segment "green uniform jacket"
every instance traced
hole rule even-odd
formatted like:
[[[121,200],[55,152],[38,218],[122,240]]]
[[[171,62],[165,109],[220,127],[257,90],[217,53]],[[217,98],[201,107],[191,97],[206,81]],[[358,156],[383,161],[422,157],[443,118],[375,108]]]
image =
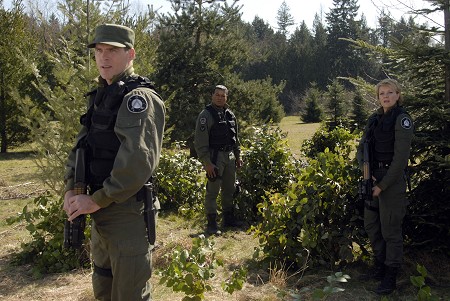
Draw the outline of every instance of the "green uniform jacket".
[[[103,182],[103,188],[99,189],[92,195],[93,201],[103,208],[114,202],[124,202],[139,191],[154,172],[159,162],[162,146],[165,121],[165,106],[159,95],[154,90],[144,87],[139,87],[126,94],[119,109],[114,130],[121,143],[112,169],[111,176]],[[73,189],[74,183],[73,179],[74,175],[75,155],[76,147],[70,152],[66,168],[65,180],[66,184],[65,191]],[[138,95],[146,99],[148,106],[144,111],[137,113],[131,113],[127,106],[128,99],[136,95]],[[114,80],[115,82],[126,76],[134,75],[132,66]],[[87,128],[83,126],[80,131],[77,138],[77,142],[87,135]],[[99,85],[107,83],[99,77]]]
[[[397,116],[395,123],[395,130],[394,153],[392,161],[386,174],[381,181],[376,184],[383,191],[395,183],[398,179],[404,175],[404,171],[408,164],[408,160],[410,156],[410,151],[414,128],[410,116],[404,113],[402,113]],[[363,143],[365,140],[369,125],[367,125],[357,150],[357,158],[361,168],[363,164]],[[377,110],[376,114],[380,115],[383,114],[383,109],[381,108]],[[405,121],[408,122],[405,127]]]
[[[205,165],[212,164],[211,159],[211,150],[209,146],[209,139],[210,131],[214,123],[214,119],[211,113],[205,108],[198,116],[196,124],[194,143],[195,149],[197,153],[199,160]],[[238,133],[236,133],[236,143],[233,150],[236,160],[240,160],[240,143],[238,137]],[[219,108],[213,104],[211,105],[218,110],[222,110]],[[236,124],[236,128],[238,131],[238,127]]]

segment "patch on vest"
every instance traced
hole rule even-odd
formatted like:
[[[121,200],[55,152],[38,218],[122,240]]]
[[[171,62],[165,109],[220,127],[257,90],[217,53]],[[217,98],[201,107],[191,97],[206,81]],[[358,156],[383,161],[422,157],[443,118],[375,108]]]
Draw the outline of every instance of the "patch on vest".
[[[200,129],[201,131],[205,131],[206,130],[206,126],[205,125],[201,125]]]
[[[205,125],[207,123],[207,119],[205,117],[201,117],[203,118],[200,118],[200,123],[201,125]]]
[[[128,110],[132,113],[138,113],[142,112],[146,110],[148,106],[146,99],[141,96],[137,95],[133,95],[135,96],[131,96],[128,100],[127,105]]]
[[[404,117],[401,121],[401,126],[405,129],[410,129],[412,126],[412,122],[409,117]]]

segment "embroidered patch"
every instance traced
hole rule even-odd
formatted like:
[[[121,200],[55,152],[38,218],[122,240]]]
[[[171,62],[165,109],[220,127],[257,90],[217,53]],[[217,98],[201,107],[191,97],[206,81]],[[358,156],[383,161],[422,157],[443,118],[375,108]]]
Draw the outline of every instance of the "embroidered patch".
[[[412,122],[409,117],[404,117],[401,121],[401,126],[405,129],[410,129],[412,126]]]
[[[142,112],[146,110],[148,106],[146,99],[141,96],[137,95],[133,95],[135,96],[131,96],[128,100],[127,105],[128,110],[132,113],[138,113]]]
[[[200,128],[201,131],[205,131],[206,130],[206,126],[204,125],[203,124]]]
[[[201,117],[203,118],[200,118],[200,123],[201,125],[205,125],[207,123],[207,119],[205,117]]]

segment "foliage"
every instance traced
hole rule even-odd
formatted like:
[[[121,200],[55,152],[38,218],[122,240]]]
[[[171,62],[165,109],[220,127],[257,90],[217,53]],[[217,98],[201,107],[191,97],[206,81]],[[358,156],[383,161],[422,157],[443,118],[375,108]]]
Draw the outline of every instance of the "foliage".
[[[346,283],[351,276],[344,274],[341,272],[337,272],[333,274],[326,277],[328,285],[321,289],[315,289],[312,294],[312,300],[325,300],[329,296],[334,293],[338,293],[346,290],[336,285],[342,283]],[[282,292],[279,294],[285,301],[288,296],[290,301],[301,301],[301,297],[298,293],[292,292]],[[305,292],[310,291],[310,288],[306,287],[301,289],[300,292]]]
[[[234,293],[234,292],[242,289],[247,277],[247,269],[241,266],[240,265],[239,269],[234,270],[230,278],[223,282],[221,286],[223,290],[230,294],[230,295]]]
[[[361,90],[356,90],[355,95],[352,102],[353,106],[353,111],[352,109],[353,117],[353,123],[354,121],[353,127],[360,130],[364,129],[364,127],[366,123],[369,116],[369,113],[366,105],[365,105]]]
[[[273,128],[268,125],[264,125],[258,128],[254,127],[254,135],[249,139],[242,142],[243,146],[242,157],[245,165],[239,170],[237,176],[241,183],[241,193],[236,197],[236,202],[239,208],[239,214],[249,221],[257,219],[257,205],[264,200],[268,194],[284,191],[293,180],[298,169],[299,163],[293,157],[287,147],[286,135],[282,133],[279,128]]]
[[[319,153],[324,152],[327,148],[332,152],[337,152],[341,154],[348,153],[349,155],[354,146],[351,142],[357,138],[357,135],[351,134],[349,130],[345,128],[341,127],[337,127],[330,131],[327,126],[322,124],[318,131],[314,134],[312,138],[304,141],[302,147],[302,153],[307,157],[311,158],[315,158]]]
[[[187,295],[181,300],[186,301],[190,300],[197,301],[205,299],[204,292],[213,290],[209,282],[215,276],[214,269],[219,266],[223,266],[222,261],[215,258],[216,254],[213,250],[214,242],[202,235],[193,239],[193,245],[191,250],[184,249],[179,246],[166,256],[170,263],[168,267],[160,272],[161,277],[160,284],[166,283],[166,287],[171,287],[176,292],[182,292]]]
[[[202,212],[205,186],[205,179],[201,162],[196,159],[189,156],[181,143],[174,143],[175,147],[170,150],[168,149],[161,154],[159,165],[156,174],[156,181],[158,196],[163,210],[177,210],[182,215],[186,217],[192,217],[197,212]]]
[[[167,126],[170,130],[171,141],[188,141],[188,146],[192,142],[196,118],[199,113],[209,101],[215,85],[222,83],[233,73],[233,68],[240,65],[246,58],[246,49],[245,40],[241,38],[238,28],[240,23],[239,7],[234,5],[222,4],[218,1],[185,1],[180,5],[179,1],[172,0],[173,14],[162,14],[159,19],[158,31],[160,42],[157,52],[156,72],[154,78],[162,96],[166,101],[168,115]]]
[[[26,56],[30,57],[34,54],[36,47],[36,42],[33,35],[33,31],[28,27],[28,18],[24,11],[24,7],[19,3],[14,3],[14,7],[10,10],[5,10],[0,6],[0,26],[4,37],[9,37],[0,40],[0,152],[5,153],[9,148],[20,145],[29,140],[29,130],[20,122],[20,118],[23,114],[20,110],[20,97],[13,96],[13,91],[18,88],[28,86],[27,77],[28,71],[25,64],[20,58],[20,53],[25,53]]]
[[[32,264],[31,272],[33,276],[37,278],[42,277],[42,274],[66,272],[77,268],[84,267],[88,268],[90,264],[89,255],[84,248],[77,250],[63,248],[63,242],[65,213],[61,209],[61,199],[56,199],[48,193],[45,195],[35,198],[33,207],[25,206],[22,211],[18,216],[10,218],[6,221],[10,224],[18,222],[23,222],[27,224],[26,228],[30,233],[32,241],[22,243],[20,252],[14,255],[14,263],[21,265],[26,264]]]
[[[277,12],[277,16],[276,18],[279,31],[285,36],[286,36],[288,31],[288,27],[289,27],[295,24],[293,16],[290,13],[290,9],[288,5],[287,6],[286,1],[283,1],[279,8]]]
[[[227,87],[232,87],[229,92],[228,104],[229,104],[238,119],[241,128],[246,125],[250,125],[273,122],[276,123],[280,122],[284,115],[283,109],[278,100],[278,96],[285,87],[285,83],[283,82],[278,85],[274,85],[270,77],[265,79],[244,81],[235,75],[231,75],[224,82]]]
[[[301,118],[303,122],[308,123],[312,123],[321,122],[323,113],[320,106],[322,94],[314,83],[311,88],[307,90],[305,98],[306,107],[301,113]]]
[[[342,124],[347,114],[347,105],[346,92],[343,86],[339,83],[336,78],[331,84],[327,86],[326,99],[327,97],[327,107],[329,110],[326,114],[331,117],[332,122],[336,125]]]
[[[331,152],[327,149],[323,152],[317,154],[315,159],[310,159],[308,166],[301,170],[295,181],[289,184],[285,191],[273,194],[257,206],[262,219],[252,230],[259,239],[260,247],[264,255],[263,260],[273,261],[279,258],[285,258],[287,263],[299,267],[305,265],[309,259],[312,264],[320,264],[329,266],[354,261],[353,246],[356,242],[363,250],[366,243],[362,237],[363,233],[361,204],[357,203],[356,190],[359,172],[349,159],[349,148],[336,147],[336,153]]]
[[[439,300],[439,298],[431,293],[431,289],[430,287],[426,285],[425,281],[427,276],[427,271],[425,267],[419,264],[418,263],[416,268],[417,270],[420,274],[419,276],[410,276],[410,280],[413,285],[417,288],[419,289],[417,295],[417,300],[420,301],[435,301]]]

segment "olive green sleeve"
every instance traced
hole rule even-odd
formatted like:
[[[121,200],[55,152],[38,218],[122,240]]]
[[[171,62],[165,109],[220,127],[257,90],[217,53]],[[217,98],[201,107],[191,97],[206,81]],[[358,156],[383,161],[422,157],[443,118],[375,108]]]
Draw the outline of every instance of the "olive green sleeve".
[[[211,114],[205,109],[199,115],[197,119],[196,124],[194,142],[194,146],[198,157],[201,162],[205,165],[212,164],[210,155],[209,138],[210,129],[213,124],[213,118]]]
[[[159,162],[162,146],[165,121],[165,110],[164,103],[158,95],[148,88],[137,88],[126,95],[119,110],[114,130],[121,144],[115,159],[111,175],[103,182],[103,188],[95,192],[92,196],[93,200],[101,207],[106,207],[113,202],[122,202],[128,199],[137,193],[154,172]],[[130,111],[128,101],[132,97],[142,99],[146,101],[146,110],[137,113]]]
[[[398,116],[396,120],[395,129],[394,155],[390,166],[386,174],[383,178],[377,185],[379,187],[383,190],[385,190],[390,186],[396,182],[399,178],[403,177],[404,171],[407,166],[410,153],[411,144],[413,136],[414,128],[412,121],[408,114],[403,113]]]

